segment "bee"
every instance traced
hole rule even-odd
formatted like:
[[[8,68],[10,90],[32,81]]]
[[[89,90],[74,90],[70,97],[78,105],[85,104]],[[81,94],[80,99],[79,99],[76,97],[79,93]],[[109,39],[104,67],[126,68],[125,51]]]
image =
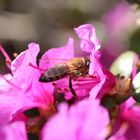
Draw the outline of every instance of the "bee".
[[[83,76],[83,77],[87,75],[89,70],[90,60],[88,57],[76,57],[72,59],[62,63],[59,63],[55,65],[47,70],[46,71],[46,72],[41,75],[39,81],[42,82],[51,82],[59,80],[68,76],[69,76],[69,88],[74,96],[76,95],[76,94],[73,88],[72,87],[72,79],[74,78]]]
[[[60,63],[55,65],[47,70],[46,71],[46,72],[41,75],[39,81],[42,82],[51,82],[56,81],[63,78],[67,76],[73,77],[86,76],[84,75],[88,74],[89,66],[90,62],[89,58],[86,58],[81,57],[77,58],[74,58],[70,60],[63,63]]]

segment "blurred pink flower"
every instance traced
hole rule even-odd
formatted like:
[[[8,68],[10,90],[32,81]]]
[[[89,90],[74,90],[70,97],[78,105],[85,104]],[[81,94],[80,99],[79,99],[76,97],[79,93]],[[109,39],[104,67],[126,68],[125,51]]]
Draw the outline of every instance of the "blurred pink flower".
[[[93,139],[104,140],[106,137],[108,133],[107,126],[109,122],[109,117],[108,113],[106,109],[99,105],[99,101],[97,100],[94,101],[94,102],[90,100],[84,100],[74,105],[69,108],[68,107],[66,104],[61,104],[59,107],[59,112],[48,121],[43,129],[42,134],[42,139],[45,140],[61,140],[89,140]]]
[[[114,134],[110,139],[111,140],[129,140],[134,139],[139,140],[140,138],[140,132],[139,134],[140,126],[140,106],[135,104],[135,101],[131,98],[130,97],[127,101],[120,106],[119,116],[118,117],[115,125]]]
[[[105,34],[105,39],[102,45],[103,45],[103,49],[102,54],[103,54],[101,60],[102,63],[109,68],[112,63],[117,56],[124,51],[128,49],[128,45],[126,42],[126,40],[133,30],[135,29],[136,25],[136,12],[133,11],[133,9],[130,4],[125,1],[121,1],[115,5],[104,14],[102,18],[102,23],[104,24]]]
[[[14,123],[3,125],[0,126],[0,139],[3,140],[17,140],[15,139],[20,140],[27,140],[27,137],[25,125],[23,122],[14,122]]]
[[[136,16],[136,15],[131,7],[131,5],[124,1],[119,2],[117,5],[116,5],[103,16],[103,23],[105,24],[105,28],[107,35],[107,39],[108,37],[119,39],[117,38],[122,39],[122,36],[124,39],[124,36],[128,31],[129,30],[132,28],[134,28],[133,25],[135,24]]]

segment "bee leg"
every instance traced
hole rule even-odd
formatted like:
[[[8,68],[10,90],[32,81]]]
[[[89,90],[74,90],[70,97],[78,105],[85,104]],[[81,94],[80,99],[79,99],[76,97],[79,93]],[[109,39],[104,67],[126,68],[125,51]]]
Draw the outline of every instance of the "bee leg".
[[[72,86],[72,80],[70,76],[69,78],[69,88],[74,97],[76,97],[76,93]]]

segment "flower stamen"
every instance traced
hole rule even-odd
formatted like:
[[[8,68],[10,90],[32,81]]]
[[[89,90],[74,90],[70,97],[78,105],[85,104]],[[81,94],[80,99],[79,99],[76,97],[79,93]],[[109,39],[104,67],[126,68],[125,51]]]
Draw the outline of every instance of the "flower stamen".
[[[29,63],[29,67],[30,66],[40,71],[41,71],[45,72],[46,70],[34,65],[31,63]]]
[[[11,64],[12,60],[11,59],[7,53],[4,49],[0,43],[0,50],[5,58],[6,60],[6,64],[9,69],[10,69]]]
[[[21,88],[17,86],[13,83],[7,79],[2,75],[0,73],[0,77],[5,80],[8,84],[20,90],[21,90]]]

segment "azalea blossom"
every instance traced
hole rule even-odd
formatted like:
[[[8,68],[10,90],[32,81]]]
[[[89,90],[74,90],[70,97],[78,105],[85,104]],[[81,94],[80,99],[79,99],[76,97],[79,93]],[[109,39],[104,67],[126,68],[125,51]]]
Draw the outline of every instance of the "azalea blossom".
[[[76,34],[80,37],[81,41],[81,49],[86,52],[89,52],[90,63],[89,70],[89,76],[85,77],[80,77],[72,80],[72,86],[76,93],[79,98],[88,97],[90,94],[90,98],[94,99],[98,97],[99,98],[105,93],[111,89],[112,89],[115,84],[115,76],[113,75],[106,69],[100,64],[99,59],[101,55],[99,51],[100,45],[100,44],[96,36],[94,27],[90,24],[85,24],[75,28]],[[48,69],[56,64],[63,63],[75,57],[74,54],[73,38],[69,38],[68,42],[64,47],[51,49],[45,53],[44,54],[40,60],[40,62],[39,66],[42,68]],[[70,94],[68,77],[61,79],[54,83],[61,91],[62,93],[66,93],[66,98],[69,99],[72,95]],[[45,77],[45,74],[42,76]]]
[[[53,102],[53,88],[51,84],[44,84],[39,82],[39,79],[41,72],[43,69],[36,68],[37,66],[37,56],[39,52],[40,49],[38,44],[32,43],[30,43],[27,50],[26,50],[16,57],[16,58],[11,64],[11,68],[13,76],[11,80],[10,81],[15,84],[18,85],[20,85],[20,87],[25,93],[26,94],[30,95],[30,98],[33,98],[34,101],[40,103],[40,106],[44,107],[45,105],[46,107],[48,102]]]
[[[122,104],[119,108],[119,113],[116,119],[116,121],[114,125],[113,136],[109,139],[112,140],[116,140],[118,139],[123,140],[136,139],[136,140],[140,139],[140,133],[139,135],[140,125],[140,120],[139,122],[140,116],[140,106],[135,104],[136,102],[131,98],[130,97],[127,101]]]
[[[42,139],[45,140],[70,140],[89,140],[94,139],[103,140],[107,137],[108,133],[107,125],[109,124],[109,117],[108,113],[106,109],[99,105],[99,101],[97,100],[93,101],[95,102],[88,100],[84,100],[74,105],[69,108],[68,107],[66,104],[61,104],[59,107],[59,112],[48,121],[42,131]]]
[[[103,56],[102,54],[101,62],[106,66],[109,68],[116,57],[126,50],[127,50],[129,45],[126,42],[126,38],[127,40],[129,36],[136,28],[137,15],[136,13],[138,12],[134,12],[134,10],[129,3],[124,0],[125,1],[120,1],[105,13],[102,18],[102,22],[104,26],[105,32],[105,39],[102,45],[104,50],[102,52]]]
[[[100,44],[96,36],[94,27],[90,24],[86,24],[75,28],[76,34],[80,37],[81,41],[81,49],[84,51],[89,53],[90,64],[89,65],[88,74],[80,77],[72,78],[72,87],[76,94],[76,98],[75,96],[74,99],[69,87],[69,75],[57,81],[47,83],[40,82],[41,75],[45,73],[49,68],[53,67],[57,64],[64,63],[76,57],[74,54],[74,40],[71,38],[69,38],[67,43],[62,47],[57,48],[53,48],[45,52],[39,60],[39,65],[37,65],[37,56],[40,50],[39,45],[34,43],[30,43],[27,49],[19,54],[12,62],[3,50],[3,53],[8,61],[8,66],[11,71],[10,78],[8,79],[4,76],[0,77],[4,80],[3,85],[5,88],[0,87],[0,124],[7,125],[12,122],[23,121],[26,123],[26,128],[28,133],[31,132],[39,135],[41,129],[46,122],[46,125],[43,130],[43,140],[45,137],[52,138],[53,129],[56,130],[50,124],[54,122],[56,123],[55,119],[51,117],[58,111],[56,117],[57,123],[61,117],[64,118],[64,126],[62,126],[65,130],[65,123],[70,125],[69,132],[67,130],[66,134],[72,134],[70,138],[89,139],[95,138],[96,139],[103,139],[107,137],[108,133],[106,127],[109,121],[107,110],[99,105],[99,101],[96,101],[96,98],[100,99],[111,90],[112,90],[116,83],[116,77],[111,73],[107,69],[101,65],[100,60],[101,54],[99,50]],[[63,101],[71,105],[69,110],[68,105],[64,104],[60,104],[60,109],[58,109],[58,105]],[[36,109],[38,113],[33,116],[29,114]],[[58,91],[58,95],[65,95],[57,99],[56,95]],[[62,138],[62,133],[58,130],[58,135]],[[67,114],[70,114],[71,118],[67,118]],[[94,130],[94,134],[90,127],[90,125]],[[56,126],[60,127],[59,122]],[[83,119],[83,124],[80,123]],[[102,113],[102,116],[99,114]],[[91,124],[92,118],[93,120]]]
[[[40,83],[38,79],[39,79],[40,73],[41,75],[40,69],[34,68],[35,66],[37,67],[36,61],[38,60],[36,58],[39,51],[39,45],[34,43],[31,43],[26,51],[23,52],[17,56],[15,60],[11,62],[11,68],[12,74],[9,79],[6,79],[6,77],[1,76],[1,79],[5,80],[5,82],[3,82],[3,87],[0,87],[1,94],[0,95],[0,99],[1,103],[0,108],[0,124],[4,124],[12,121],[21,120],[27,121],[28,120],[26,116],[21,113],[25,111],[32,108],[37,107],[42,109],[42,113],[45,115],[46,113],[44,114],[44,110],[50,109],[54,103],[53,100],[53,86],[50,84],[46,84]],[[54,111],[55,110],[51,111],[54,112]]]

